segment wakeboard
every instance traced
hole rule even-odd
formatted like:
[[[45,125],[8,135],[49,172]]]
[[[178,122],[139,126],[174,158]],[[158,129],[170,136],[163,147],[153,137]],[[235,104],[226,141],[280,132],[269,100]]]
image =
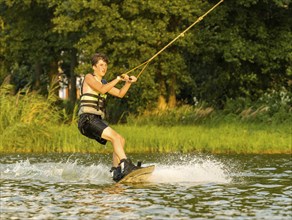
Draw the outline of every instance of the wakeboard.
[[[142,167],[138,169],[133,171],[127,175],[119,181],[117,182],[120,183],[136,183],[143,182],[147,181],[149,177],[150,177],[153,172],[155,168],[155,165],[150,165],[152,166]]]

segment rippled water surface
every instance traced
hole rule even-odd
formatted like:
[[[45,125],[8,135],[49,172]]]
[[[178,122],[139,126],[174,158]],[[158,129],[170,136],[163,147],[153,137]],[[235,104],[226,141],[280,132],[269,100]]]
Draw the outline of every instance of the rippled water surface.
[[[240,155],[232,156],[222,155],[218,156],[196,155],[130,155],[134,161],[142,160],[146,165],[155,164],[156,168],[148,182],[141,184],[117,184],[112,181],[109,172],[111,155],[85,154],[9,154],[0,156],[1,190],[0,219],[160,219],[281,219],[292,219],[292,166],[291,155]]]

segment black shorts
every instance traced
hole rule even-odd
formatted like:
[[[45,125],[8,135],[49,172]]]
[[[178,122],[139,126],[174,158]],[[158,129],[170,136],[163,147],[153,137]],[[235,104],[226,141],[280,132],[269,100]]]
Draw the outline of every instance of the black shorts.
[[[107,140],[106,140],[102,138],[101,137],[103,130],[108,127],[108,124],[103,120],[102,120],[101,116],[93,114],[89,114],[85,113],[86,114],[81,114],[79,117],[78,124],[78,128],[81,133],[85,136],[89,138],[94,139],[100,143],[104,145],[106,144]]]

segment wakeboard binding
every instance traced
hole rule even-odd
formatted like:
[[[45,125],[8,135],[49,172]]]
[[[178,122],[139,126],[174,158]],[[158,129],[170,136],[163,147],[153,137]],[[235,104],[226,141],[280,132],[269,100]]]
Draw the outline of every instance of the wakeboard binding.
[[[141,168],[142,162],[140,161],[136,164],[138,165],[134,165],[130,159],[122,159],[120,162],[118,167],[112,167],[110,171],[112,175],[113,180],[116,182],[120,181],[123,178],[133,171]]]

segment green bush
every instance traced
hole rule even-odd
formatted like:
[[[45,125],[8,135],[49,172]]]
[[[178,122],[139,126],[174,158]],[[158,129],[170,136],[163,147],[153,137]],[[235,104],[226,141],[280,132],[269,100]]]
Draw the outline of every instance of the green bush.
[[[157,110],[151,111],[147,111],[140,115],[136,116],[130,115],[127,119],[128,124],[140,125],[150,124],[149,125],[165,126],[186,125],[199,124],[203,123],[210,119],[214,111],[214,109],[210,107],[206,107],[200,106],[196,107],[188,105],[184,105],[177,108],[169,109],[162,111]]]
[[[246,122],[263,123],[267,123],[269,124],[274,123],[278,124],[285,123],[292,123],[291,113],[292,109],[291,106],[292,102],[291,97],[291,93],[284,88],[278,91],[272,90],[264,94],[256,101],[252,103],[249,99],[239,98],[235,100],[227,100],[225,107],[223,111],[223,116],[231,114],[238,118],[240,120]]]

